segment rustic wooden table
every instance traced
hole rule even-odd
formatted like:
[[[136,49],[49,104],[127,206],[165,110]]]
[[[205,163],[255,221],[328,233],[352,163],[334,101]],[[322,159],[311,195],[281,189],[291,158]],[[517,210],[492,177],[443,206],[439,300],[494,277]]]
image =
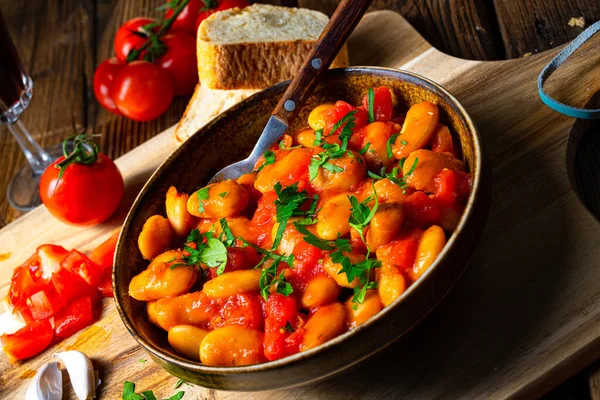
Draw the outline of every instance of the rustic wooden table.
[[[101,135],[100,146],[109,157],[116,158],[175,123],[184,110],[188,98],[178,98],[169,111],[157,121],[143,124],[133,122],[121,117],[115,117],[99,107],[92,92],[92,79],[95,65],[112,55],[112,38],[119,25],[129,18],[142,15],[156,15],[154,10],[163,0],[57,0],[20,2],[0,0],[0,7],[17,48],[34,81],[34,97],[22,120],[41,144],[46,146],[58,143],[75,129],[86,129]],[[395,9],[415,26],[428,41],[441,50],[458,57],[488,60],[522,57],[563,44],[581,32],[581,27],[569,25],[569,19],[583,17],[586,26],[600,19],[600,2],[585,0],[375,0],[372,9]],[[576,179],[583,201],[600,218],[600,134],[600,125],[582,139],[576,159]],[[598,365],[592,365],[548,394],[548,398],[586,398],[600,399],[600,370]],[[0,192],[4,193],[9,181],[25,160],[7,129],[0,127]],[[269,3],[315,8],[331,15],[338,0],[262,0]],[[0,227],[21,216],[0,196]]]

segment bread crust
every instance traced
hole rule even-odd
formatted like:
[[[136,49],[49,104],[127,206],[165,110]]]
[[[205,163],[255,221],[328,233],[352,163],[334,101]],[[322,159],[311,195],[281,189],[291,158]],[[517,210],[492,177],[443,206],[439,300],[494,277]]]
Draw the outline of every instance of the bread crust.
[[[215,44],[202,40],[197,40],[198,67],[200,83],[208,88],[225,90],[238,89],[262,89],[292,78],[299,70],[314,45],[314,41],[300,40],[295,41],[219,44]],[[344,67],[349,65],[347,49],[345,45],[332,64],[331,68]]]

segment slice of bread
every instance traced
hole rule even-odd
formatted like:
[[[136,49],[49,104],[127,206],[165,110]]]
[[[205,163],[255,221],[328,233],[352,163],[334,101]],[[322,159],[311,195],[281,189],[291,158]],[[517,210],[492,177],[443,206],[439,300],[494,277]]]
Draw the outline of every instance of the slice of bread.
[[[183,142],[214,118],[224,111],[260,90],[257,89],[223,90],[215,90],[206,88],[205,86],[197,85],[194,94],[187,106],[183,116],[180,120],[174,133],[175,139],[179,142]]]
[[[328,22],[328,16],[317,11],[260,4],[255,4],[243,9],[235,8],[215,13],[202,22],[198,30],[197,39],[198,68],[201,84],[212,89],[262,89],[292,78],[297,72]],[[345,46],[331,66],[332,68],[348,66],[348,56]]]
[[[243,9],[236,8],[215,13],[204,21],[198,29],[197,46],[200,83],[197,87],[175,132],[176,141],[183,142],[219,114],[257,91],[292,78],[300,68],[328,21],[327,16],[319,12],[306,9],[289,8],[260,4],[255,4]],[[349,65],[346,47],[344,46],[331,67],[344,67]]]

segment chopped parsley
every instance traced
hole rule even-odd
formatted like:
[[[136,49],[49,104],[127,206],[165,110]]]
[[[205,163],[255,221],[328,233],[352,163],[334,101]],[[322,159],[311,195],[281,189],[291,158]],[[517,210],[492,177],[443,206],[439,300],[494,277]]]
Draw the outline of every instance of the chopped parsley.
[[[409,143],[405,140],[401,140],[400,143],[404,146],[405,146]]]
[[[394,143],[396,139],[399,135],[398,133],[391,135],[388,139],[386,143],[386,147],[388,159],[393,157],[392,147],[391,147],[393,142]]]
[[[274,203],[276,208],[276,217],[279,224],[273,243],[272,249],[276,249],[280,243],[288,222],[289,218],[296,216],[305,216],[306,212],[302,211],[300,208],[306,200],[311,199],[305,190],[298,192],[298,186],[296,183],[283,188],[280,182],[277,182],[274,187],[277,197]]]
[[[221,275],[224,271],[227,261],[227,250],[224,243],[220,240],[213,237],[213,232],[210,231],[205,234],[201,234],[198,229],[193,229],[188,236],[184,248],[184,253],[181,258],[181,262],[171,265],[171,269],[181,266],[190,266],[199,267],[201,263],[206,265],[211,268],[217,268],[217,274]]]
[[[235,238],[227,222],[226,218],[221,218],[219,221],[220,224],[223,232],[222,234],[225,238],[226,239],[221,239],[225,245],[225,246],[230,247],[235,243]]]
[[[324,130],[322,128],[315,131],[315,139],[313,143],[313,146],[321,146],[322,142],[323,134]]]
[[[285,332],[286,331],[290,333],[296,332],[295,331],[292,325],[289,321],[286,321],[286,323],[284,327],[281,329]]]
[[[405,175],[406,176],[410,176],[415,170],[417,166],[418,162],[418,157],[416,157],[414,162],[410,169]]]
[[[183,384],[190,385],[189,383],[181,379],[179,379],[176,383],[174,387],[174,389],[177,389],[183,385]]]
[[[209,199],[209,187],[207,186],[197,191],[198,207],[198,212],[203,213],[204,211],[204,206],[203,201]]]
[[[223,197],[227,196],[228,192],[221,192],[223,193],[219,193],[219,195],[221,198],[225,198]]]
[[[294,224],[295,227],[298,232],[304,235],[303,240],[307,243],[312,245],[322,250],[326,250],[327,251],[332,250],[351,251],[352,248],[348,239],[339,238],[335,240],[326,240],[322,239],[308,230],[304,224],[298,223],[301,221],[295,221]]]
[[[368,142],[359,150],[359,154],[364,155],[369,149],[372,143]]]
[[[277,276],[277,269],[279,265],[286,257],[286,256],[282,254],[273,259],[271,266],[262,269],[259,281],[260,293],[266,301],[271,291],[271,287],[275,286],[276,292],[285,296],[289,296],[294,291],[290,283],[286,281],[284,270]]]
[[[368,93],[368,107],[369,119],[369,123],[374,122],[375,119],[374,114],[374,90],[371,88],[369,88]]]
[[[270,150],[268,150],[263,154],[265,161],[257,170],[257,172],[261,171],[265,166],[276,163],[275,162],[275,153]]]
[[[157,400],[156,396],[154,395],[153,391],[145,391],[141,394],[135,393],[135,384],[125,380],[122,395],[122,400]],[[165,400],[180,400],[184,395],[184,391],[180,391]],[[175,387],[177,390],[178,386]]]
[[[373,183],[373,188],[374,194],[359,203],[355,196],[348,196],[352,207],[349,219],[349,225],[358,232],[362,240],[366,243],[363,234],[363,230],[371,221],[377,211],[379,204],[377,193]],[[375,202],[373,208],[370,208],[368,204],[374,199]]]

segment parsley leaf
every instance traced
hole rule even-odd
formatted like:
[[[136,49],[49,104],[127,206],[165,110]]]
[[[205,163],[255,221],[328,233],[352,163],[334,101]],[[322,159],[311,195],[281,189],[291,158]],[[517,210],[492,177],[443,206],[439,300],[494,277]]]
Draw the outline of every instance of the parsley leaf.
[[[369,149],[372,143],[368,142],[359,150],[359,154],[364,155]]]
[[[198,212],[203,213],[204,211],[204,206],[203,201],[208,199],[209,197],[209,187],[207,186],[197,191],[198,207]]]
[[[273,244],[272,249],[276,249],[280,243],[289,219],[294,216],[301,216],[305,214],[300,208],[304,202],[310,198],[305,190],[298,192],[298,185],[294,184],[283,188],[280,182],[277,182],[274,187],[277,197],[274,203],[276,207],[276,217],[279,224]]]
[[[371,88],[369,88],[368,93],[368,105],[369,119],[369,123],[374,122],[375,118],[374,117],[374,90]]]
[[[355,119],[354,115],[356,114],[357,110],[352,110],[343,117],[336,123],[333,126],[327,136],[330,136],[334,134],[341,128],[343,128],[339,135],[341,141],[345,137],[349,138],[352,132],[351,130],[355,125]]]
[[[283,261],[286,256],[282,254],[273,259],[271,266],[262,269],[259,281],[260,293],[265,300],[267,300],[272,286],[276,286],[276,293],[279,293],[285,296],[288,296],[294,291],[290,283],[286,281],[284,271],[282,271],[277,277],[277,270],[279,263]]]
[[[189,385],[189,383],[181,379],[179,379],[176,383],[174,387],[174,389],[178,389],[180,387],[184,384]]]
[[[303,240],[307,243],[316,247],[322,250],[327,250],[325,251],[334,250],[351,251],[352,247],[348,239],[339,238],[333,241],[329,241],[322,239],[311,232],[306,228],[305,224],[301,224],[300,221],[295,221],[294,224],[295,227],[298,232],[304,235]]]
[[[386,143],[387,154],[388,158],[392,158],[393,156],[392,147],[391,147],[393,142],[394,143],[396,139],[399,135],[398,133],[391,135],[388,139]]]
[[[157,400],[156,396],[154,395],[153,391],[145,391],[141,393],[145,398],[147,400]]]
[[[257,172],[261,171],[265,166],[276,163],[275,162],[275,154],[271,150],[267,150],[263,155],[265,159],[265,161],[257,170]]]
[[[286,321],[286,325],[282,328],[283,330],[291,333],[295,332],[295,331],[292,325],[289,321]]]
[[[209,238],[207,242],[206,247],[200,251],[200,261],[206,265],[211,268],[217,268],[217,274],[220,275],[223,273],[227,262],[227,250],[224,244],[220,240],[213,238]]]
[[[366,243],[363,234],[363,230],[369,223],[377,211],[379,204],[377,193],[373,184],[374,195],[367,198],[359,203],[355,196],[348,196],[352,207],[349,222],[350,226],[358,232],[362,240]],[[373,208],[370,208],[368,204],[374,199],[375,201]]]
[[[142,395],[135,393],[135,384],[126,380],[124,383],[124,387],[121,398],[124,400],[157,400],[157,399],[152,390],[142,392]],[[183,397],[185,392],[181,391],[165,400],[179,400]]]
[[[322,142],[323,134],[324,130],[322,128],[315,131],[315,139],[313,143],[313,146],[321,146]]]
[[[411,168],[405,175],[406,176],[408,176],[412,174],[416,168],[418,163],[418,157],[416,157],[414,162]]]
[[[401,140],[400,143],[404,146],[405,146],[409,143],[405,140]]]
[[[228,225],[226,218],[222,218],[219,220],[223,233],[224,237],[225,235],[225,240],[223,240],[224,245],[228,247],[232,247],[235,242],[235,238],[229,226]]]
[[[227,196],[228,192],[221,192],[223,193],[219,193],[219,195],[221,198],[225,198],[223,197]]]

